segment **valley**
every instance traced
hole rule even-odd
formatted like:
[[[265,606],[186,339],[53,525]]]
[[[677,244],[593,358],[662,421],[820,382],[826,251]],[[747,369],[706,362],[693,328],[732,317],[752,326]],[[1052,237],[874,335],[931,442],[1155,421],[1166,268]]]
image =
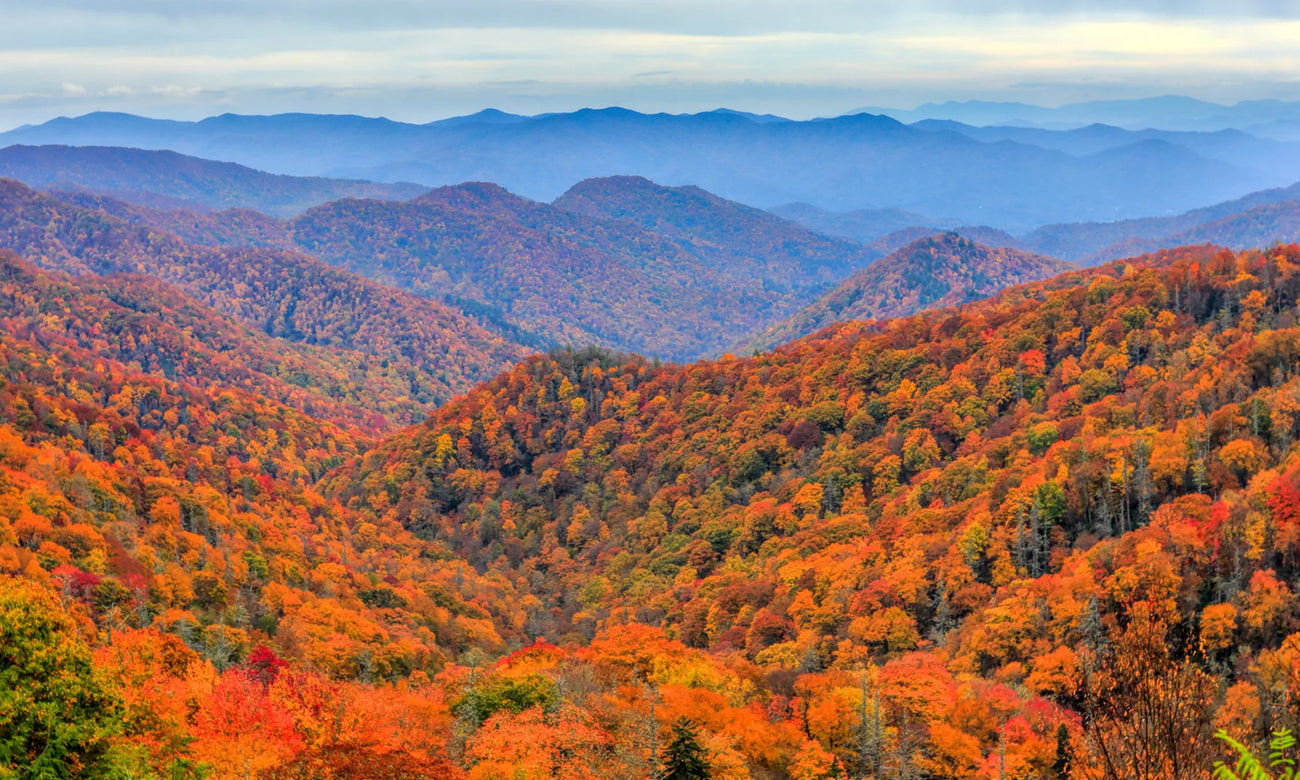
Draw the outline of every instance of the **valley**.
[[[1284,158],[1285,142],[1203,132],[912,125],[865,114],[807,123],[721,112],[674,117],[603,111],[535,117],[491,113],[426,125],[322,116],[218,117],[194,123],[92,116],[10,131],[0,142],[81,143],[0,148],[0,313],[0,670],[6,670],[0,705],[0,776],[188,778],[648,778],[697,760],[717,779],[1195,777],[1230,755],[1216,729],[1254,745],[1298,718],[1300,553],[1300,263],[1293,184],[1245,173],[1261,153]],[[632,127],[706,157],[748,138],[714,165],[664,153],[652,168],[626,150]],[[1079,187],[1048,198],[1003,169],[1028,157]],[[852,146],[862,164],[834,182],[812,159]],[[470,144],[434,168],[399,158],[431,142]],[[502,149],[519,156],[545,147],[536,167],[497,177]],[[865,193],[906,168],[911,179],[880,205]],[[825,183],[817,206],[795,171]],[[783,168],[757,153],[779,144]],[[930,181],[920,160],[953,176]]]

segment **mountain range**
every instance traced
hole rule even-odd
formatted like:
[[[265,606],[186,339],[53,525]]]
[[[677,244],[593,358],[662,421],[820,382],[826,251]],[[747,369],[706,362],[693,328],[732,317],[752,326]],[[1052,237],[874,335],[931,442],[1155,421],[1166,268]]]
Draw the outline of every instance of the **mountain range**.
[[[834,236],[695,185],[625,175],[584,178],[543,201],[479,180],[407,193],[358,181],[292,179],[158,151],[54,148],[14,151],[48,189],[0,178],[0,703],[0,760],[0,775],[281,780],[458,780],[657,777],[685,764],[692,778],[827,780],[834,777],[1045,778],[1195,776],[1228,751],[1215,730],[1255,746],[1294,714],[1300,583],[1300,245],[1272,245],[1300,225],[1294,189],[1266,190],[1173,216],[1009,231],[963,218],[939,234],[904,207],[835,215],[808,204],[781,210],[796,219],[884,231],[868,241]],[[912,142],[918,133],[1018,155],[1025,146],[854,118]],[[1200,243],[1099,263],[1106,251],[1169,239],[1249,244],[1243,252]],[[536,120],[488,114],[446,128],[529,128]],[[725,113],[716,119],[790,130],[800,123]],[[1088,268],[1010,246],[1051,245]]]
[[[908,124],[928,120],[949,120],[979,126],[1006,125],[1010,126],[1070,130],[1098,124],[1105,124],[1135,130],[1158,129],[1177,131],[1211,132],[1234,129],[1281,140],[1300,140],[1300,102],[1279,100],[1248,100],[1228,105],[1176,95],[1147,98],[1086,101],[1048,107],[1010,101],[1001,102],[974,100],[924,104],[913,109],[866,107],[857,110],[891,116]]]
[[[417,182],[432,187],[486,179],[531,199],[551,201],[583,179],[636,174],[663,184],[697,186],[728,199],[760,207],[801,201],[833,211],[894,208],[1022,232],[1052,222],[1121,219],[1173,214],[1300,179],[1300,160],[1295,144],[1237,133],[1226,139],[1191,134],[1108,131],[1104,142],[1051,141],[1037,137],[980,139],[944,126],[906,125],[885,116],[860,114],[804,122],[754,117],[726,110],[689,115],[645,114],[615,108],[529,117],[491,112],[421,125],[358,117],[303,115],[213,117],[199,122],[160,121],[126,115],[93,114],[0,133],[0,144],[120,146],[174,151],[294,176]]]
[[[345,197],[365,197],[402,200],[418,195],[427,188],[410,184],[379,184],[370,182],[276,175],[230,163],[222,163],[163,151],[147,152],[139,149],[92,147],[39,147],[11,146],[0,150],[0,176],[21,180],[37,188],[90,190],[161,208],[250,209],[278,216],[290,216],[320,203]]]

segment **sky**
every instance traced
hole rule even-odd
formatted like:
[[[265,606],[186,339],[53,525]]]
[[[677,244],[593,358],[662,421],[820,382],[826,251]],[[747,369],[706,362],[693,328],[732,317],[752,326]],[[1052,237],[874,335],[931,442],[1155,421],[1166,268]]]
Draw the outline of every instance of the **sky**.
[[[688,112],[723,107],[802,118],[840,114],[864,106],[912,107],[928,101],[984,99],[1055,105],[1082,100],[1182,94],[1225,103],[1261,98],[1300,98],[1300,0],[1003,0],[708,0],[156,0],[0,0],[0,129],[98,110],[122,111],[163,118],[194,119],[221,113],[351,113],[420,122],[492,108],[527,114],[617,105],[644,111]]]

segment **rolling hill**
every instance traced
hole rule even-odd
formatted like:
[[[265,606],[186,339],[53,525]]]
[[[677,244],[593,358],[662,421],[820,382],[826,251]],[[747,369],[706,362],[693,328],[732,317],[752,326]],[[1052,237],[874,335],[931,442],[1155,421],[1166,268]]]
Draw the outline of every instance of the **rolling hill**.
[[[486,317],[553,343],[595,344],[673,359],[690,359],[718,353],[747,334],[789,315],[808,299],[872,260],[868,252],[848,242],[819,236],[770,215],[693,190],[673,190],[637,180],[625,179],[586,183],[555,205],[526,200],[490,183],[445,187],[403,203],[345,199],[314,208],[291,221],[292,236],[301,247],[326,261],[402,289],[463,305],[476,304]],[[659,233],[618,215],[625,206]]]
[[[19,180],[35,188],[90,190],[146,206],[168,209],[250,209],[278,216],[290,216],[324,202],[344,197],[367,197],[399,200],[414,197],[427,188],[408,184],[380,184],[369,182],[275,175],[240,165],[190,157],[173,152],[97,146],[14,146],[0,149],[0,176]]]
[[[595,219],[625,221],[676,242],[740,284],[757,275],[766,289],[777,295],[806,291],[843,278],[847,273],[864,266],[872,259],[860,245],[812,232],[795,223],[751,207],[719,197],[697,187],[663,187],[641,177],[622,177],[585,180],[577,184],[553,203],[560,208]]]
[[[1249,166],[1209,156],[1164,139],[1152,138],[1082,156],[1010,140],[982,141],[951,131],[936,132],[907,126],[887,117],[862,114],[806,121],[772,121],[725,110],[688,115],[651,115],[612,108],[532,117],[473,116],[419,126],[366,118],[301,115],[213,117],[196,123],[154,121],[130,116],[95,114],[0,133],[0,144],[115,145],[159,149],[236,162],[276,173],[385,181],[414,181],[431,187],[487,179],[529,198],[550,201],[583,179],[635,173],[666,185],[696,185],[725,198],[761,207],[798,201],[834,211],[894,208],[1011,230],[1027,230],[1049,222],[1111,220],[1179,212],[1296,180],[1297,171]]]
[[[525,349],[489,332],[459,312],[423,298],[391,289],[328,265],[304,254],[261,249],[203,247],[123,222],[101,210],[88,210],[39,193],[14,180],[0,180],[0,244],[39,266],[82,276],[127,272],[149,275],[175,286],[229,318],[286,342],[339,350],[347,355],[355,384],[377,383],[370,400],[383,404],[385,425],[418,419],[435,405],[492,375],[527,353]]]
[[[1232,217],[1257,207],[1300,199],[1300,183],[1286,187],[1264,190],[1231,200],[1168,217],[1158,217],[1102,223],[1073,223],[1045,225],[1021,237],[1020,242],[1029,250],[1080,262],[1093,258],[1109,260],[1122,257],[1126,245],[1132,246],[1131,242],[1153,243],[1165,246],[1177,246],[1177,236],[1205,224]],[[1264,245],[1274,243],[1269,239]]]
[[[1069,263],[1004,247],[995,249],[950,232],[920,238],[854,275],[785,321],[752,339],[746,346],[756,349],[765,349],[815,332],[838,322],[853,320],[882,320],[905,316],[927,309],[949,307],[990,296],[1004,288],[1057,275],[1071,267]]]

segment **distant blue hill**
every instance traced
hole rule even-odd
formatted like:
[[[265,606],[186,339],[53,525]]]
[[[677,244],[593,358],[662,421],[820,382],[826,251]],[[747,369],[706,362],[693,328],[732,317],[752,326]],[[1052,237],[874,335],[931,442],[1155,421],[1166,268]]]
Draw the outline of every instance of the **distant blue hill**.
[[[908,124],[930,119],[949,120],[977,126],[1006,125],[1056,129],[1074,129],[1098,123],[1136,130],[1153,129],[1180,131],[1214,131],[1226,129],[1243,129],[1258,133],[1268,133],[1268,127],[1276,124],[1285,125],[1300,121],[1300,101],[1254,100],[1225,105],[1183,96],[1168,95],[1148,98],[1078,102],[1055,107],[1043,107],[1019,102],[957,101],[924,104],[913,109],[866,107],[856,110],[888,115]],[[1285,140],[1287,135],[1270,135]]]
[[[291,114],[268,116],[222,115],[191,123],[100,113],[61,119],[0,134],[0,144],[65,144],[164,149],[281,174],[439,186],[467,181],[493,181],[534,200],[552,200],[581,179],[633,173],[668,185],[695,185],[726,198],[760,207],[799,202],[827,210],[894,209],[942,216],[958,223],[988,225],[1015,232],[1054,222],[1101,221],[1174,214],[1300,179],[1300,158],[1290,145],[1246,135],[1144,134],[1106,128],[1073,135],[1000,129],[986,133],[959,126],[906,125],[890,117],[865,113],[804,122],[721,109],[693,115],[643,114],[618,107],[527,117],[492,111],[421,125],[354,116]]]
[[[370,182],[269,174],[242,165],[206,160],[171,152],[112,147],[44,146],[39,147],[16,145],[0,149],[0,178],[17,179],[33,187],[110,193],[122,199],[150,207],[214,209],[245,208],[276,216],[289,216],[328,201],[346,197],[404,200],[425,192],[426,188],[412,184],[379,184]]]

